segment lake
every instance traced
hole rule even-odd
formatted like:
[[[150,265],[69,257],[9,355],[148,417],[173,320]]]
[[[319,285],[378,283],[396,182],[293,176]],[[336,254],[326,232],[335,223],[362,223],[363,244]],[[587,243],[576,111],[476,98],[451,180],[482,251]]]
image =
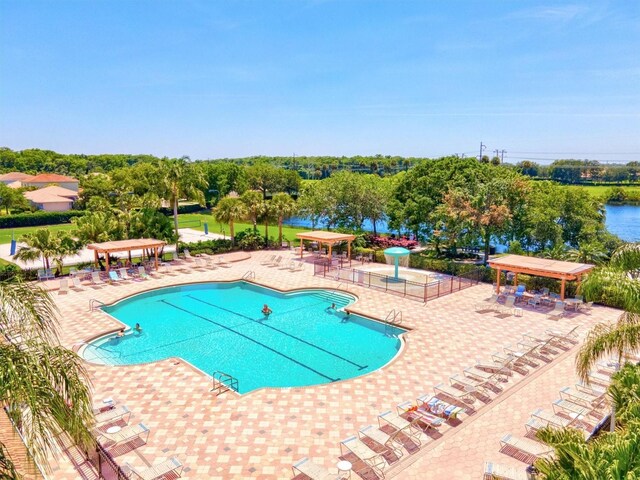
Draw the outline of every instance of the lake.
[[[617,235],[622,239],[629,242],[635,242],[640,241],[640,206],[628,205],[614,206],[610,205],[606,205],[606,225],[609,231]],[[295,217],[286,222],[293,226],[311,227],[311,222],[307,219]],[[377,222],[377,233],[389,233],[388,225],[384,222]],[[367,220],[363,226],[365,230],[372,231],[373,229],[371,223]],[[316,227],[320,229],[325,228],[323,223]]]

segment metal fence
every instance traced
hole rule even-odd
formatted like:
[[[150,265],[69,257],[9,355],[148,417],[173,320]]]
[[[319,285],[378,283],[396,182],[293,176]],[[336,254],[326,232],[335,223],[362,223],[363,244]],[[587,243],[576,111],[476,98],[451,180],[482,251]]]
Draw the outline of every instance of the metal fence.
[[[130,476],[121,468],[109,452],[96,441],[96,448],[89,453],[89,460],[98,473],[100,478],[106,480],[130,480]]]
[[[475,269],[468,273],[457,276],[438,274],[435,280],[422,283],[399,278],[399,279],[390,276],[344,266],[343,262],[331,265],[322,261],[314,263],[314,275],[332,279],[339,282],[344,282],[403,296],[424,302],[435,299],[448,294],[459,291],[479,283],[481,276],[481,269]]]

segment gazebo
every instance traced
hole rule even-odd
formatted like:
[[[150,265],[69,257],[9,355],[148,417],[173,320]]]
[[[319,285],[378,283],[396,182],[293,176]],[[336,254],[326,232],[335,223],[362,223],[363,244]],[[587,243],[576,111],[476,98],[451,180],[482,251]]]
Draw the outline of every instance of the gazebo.
[[[328,257],[331,258],[333,245],[340,242],[347,241],[348,251],[348,258],[351,259],[351,242],[355,239],[355,235],[324,231],[313,231],[309,232],[303,232],[296,235],[300,240],[300,258],[303,258],[303,241],[306,240],[318,242],[321,248],[322,244],[328,245]]]
[[[565,285],[567,280],[580,282],[583,275],[594,269],[595,265],[525,256],[511,254],[488,261],[489,266],[497,271],[497,289],[499,292],[500,284],[500,275],[502,271],[507,271],[515,273],[515,283],[517,286],[517,277],[518,273],[557,279],[561,280],[561,287],[560,296],[563,301],[565,297]]]
[[[138,250],[153,249],[155,256],[155,268],[158,269],[158,253],[159,249],[166,245],[165,241],[153,239],[132,239],[126,240],[97,243],[87,245],[88,250],[94,250],[94,258],[97,267],[99,254],[105,254],[106,262],[106,271],[110,271],[109,254],[117,252],[130,252],[133,250]]]

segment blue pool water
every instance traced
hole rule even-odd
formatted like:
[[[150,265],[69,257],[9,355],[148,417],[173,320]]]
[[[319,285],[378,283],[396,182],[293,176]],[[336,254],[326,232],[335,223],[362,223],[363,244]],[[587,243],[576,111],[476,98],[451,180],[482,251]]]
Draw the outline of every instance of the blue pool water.
[[[382,367],[394,357],[400,348],[399,336],[404,330],[351,314],[348,318],[341,312],[330,308],[333,302],[338,310],[354,301],[352,296],[324,290],[309,290],[284,294],[244,282],[228,283],[206,283],[160,289],[131,297],[111,306],[103,310],[132,328],[139,322],[143,333],[128,332],[122,339],[112,335],[95,340],[85,348],[83,355],[89,361],[113,365],[126,365],[144,363],[172,357],[181,357],[209,375],[219,370],[239,379],[239,392],[244,393],[263,387],[290,387],[322,384],[362,375]],[[266,320],[261,311],[264,304],[268,304],[273,312]]]

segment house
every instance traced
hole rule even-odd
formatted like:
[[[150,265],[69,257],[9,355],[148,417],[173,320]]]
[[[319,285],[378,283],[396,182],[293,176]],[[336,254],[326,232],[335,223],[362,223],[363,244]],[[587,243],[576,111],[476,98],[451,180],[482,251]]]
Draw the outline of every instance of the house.
[[[24,195],[36,209],[47,211],[67,211],[72,209],[74,203],[78,198],[78,192],[65,188],[57,186],[49,186],[37,190],[24,192]]]
[[[34,176],[25,173],[19,172],[10,172],[0,175],[0,182],[9,185],[13,183],[17,182],[21,183],[22,181],[27,180]]]
[[[50,185],[57,185],[66,189],[77,192],[79,187],[79,183],[77,179],[74,178],[56,174],[43,173],[24,180],[20,180],[23,186],[28,187],[33,187],[41,189]]]

